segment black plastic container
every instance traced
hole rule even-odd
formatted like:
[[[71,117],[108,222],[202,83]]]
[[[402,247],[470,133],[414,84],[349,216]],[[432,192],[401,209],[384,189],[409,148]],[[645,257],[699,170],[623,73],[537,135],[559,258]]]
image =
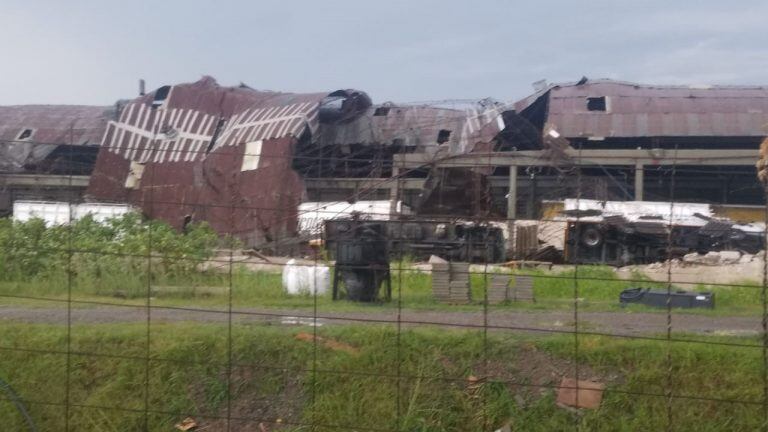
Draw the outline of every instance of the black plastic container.
[[[378,298],[378,293],[382,282],[386,283],[387,289],[384,300],[389,300],[391,296],[391,285],[387,244],[385,233],[385,226],[381,223],[369,221],[350,220],[336,225],[336,248],[335,252],[336,264],[334,268],[333,289],[333,300],[340,298],[339,281],[343,279],[347,299],[362,302],[375,302]]]
[[[620,304],[623,306],[627,304],[641,304],[656,307],[667,307],[667,301],[669,297],[670,306],[674,308],[706,308],[713,309],[715,306],[715,293],[703,292],[674,291],[669,293],[665,290],[652,290],[648,288],[630,288],[622,291],[619,296]]]

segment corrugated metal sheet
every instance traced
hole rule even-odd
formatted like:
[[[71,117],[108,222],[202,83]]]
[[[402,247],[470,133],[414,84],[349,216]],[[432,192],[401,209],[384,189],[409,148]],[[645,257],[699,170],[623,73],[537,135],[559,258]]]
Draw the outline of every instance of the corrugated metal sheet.
[[[579,85],[573,84],[551,86],[548,91],[531,96],[514,104],[518,113],[543,96],[548,99],[547,123],[567,138],[587,137],[719,137],[757,137],[768,135],[768,87],[728,86],[695,87],[677,86],[652,86],[606,80],[598,80]],[[607,111],[590,111],[587,107],[588,98],[606,97]]]
[[[365,114],[352,121],[321,126],[317,142],[318,146],[353,144],[391,144],[395,142],[403,146],[417,148],[421,151],[436,151],[439,146],[451,154],[461,154],[471,152],[478,142],[487,143],[494,139],[505,126],[501,116],[504,105],[478,103],[468,107],[454,108],[427,105],[413,106],[384,105],[370,108]],[[441,130],[451,131],[444,143],[438,143],[438,138]]]
[[[620,216],[628,222],[635,223],[654,220],[662,224],[671,224],[690,226],[704,226],[707,222],[706,218],[712,217],[712,210],[710,204],[688,203],[678,203],[639,201],[601,201],[582,199],[565,199],[564,208],[566,212],[579,210],[583,212],[592,211],[597,215],[577,216],[570,216],[567,220],[583,222],[600,222],[612,217]],[[701,214],[704,218],[697,216]]]
[[[40,162],[56,149],[59,145],[99,146],[108,122],[115,117],[115,108],[106,106],[46,105],[20,105],[18,106],[0,106],[0,170],[14,172],[23,172],[26,166]],[[29,130],[28,134],[21,135],[25,130]]]
[[[302,181],[291,166],[294,146],[301,135],[318,129],[320,106],[329,93],[295,94],[257,91],[246,87],[221,87],[209,76],[197,82],[172,86],[164,100],[159,100],[157,91],[130,102],[122,112],[119,120],[109,124],[88,190],[89,195],[98,199],[129,202],[141,208],[149,217],[162,219],[179,228],[186,218],[208,221],[219,233],[235,235],[250,244],[275,241],[295,233],[297,210],[303,191]],[[358,102],[365,105],[366,95],[352,91],[340,91],[353,101],[351,108],[341,106],[341,110],[356,110]],[[242,163],[247,149],[259,148],[259,155],[248,155],[247,164]],[[246,145],[260,140],[260,145]]]

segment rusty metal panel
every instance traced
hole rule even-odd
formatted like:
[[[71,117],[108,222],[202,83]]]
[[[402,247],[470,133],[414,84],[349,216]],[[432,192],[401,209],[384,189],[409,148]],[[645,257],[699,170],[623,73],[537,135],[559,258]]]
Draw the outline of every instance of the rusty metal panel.
[[[383,105],[370,108],[365,114],[350,122],[322,125],[316,145],[321,146],[352,144],[389,144],[397,142],[404,146],[418,148],[423,151],[436,151],[438,146],[445,149],[448,154],[461,154],[471,152],[478,142],[489,142],[495,138],[502,129],[501,115],[504,108],[501,104],[478,104],[462,108],[450,108],[429,105],[407,106]],[[438,137],[441,130],[451,131],[445,143],[438,143]]]
[[[515,257],[518,259],[524,259],[530,256],[537,251],[539,247],[538,236],[538,225],[519,225],[515,227]]]
[[[17,106],[0,106],[0,143],[0,170],[11,172],[23,172],[26,166],[36,164],[46,158],[61,145],[90,146],[98,146],[109,121],[115,114],[115,107],[101,106],[54,105],[21,105]],[[27,128],[29,132],[22,134]]]
[[[606,80],[599,80],[580,85],[573,84],[553,85],[546,91],[524,99],[514,105],[518,112],[531,105],[537,98],[548,97],[548,123],[566,137],[625,137],[722,136],[758,137],[768,135],[768,87],[750,86],[716,86],[697,88],[682,86],[653,86]],[[588,111],[586,102],[588,97],[606,97],[609,108],[605,111]]]
[[[90,196],[99,200],[124,201],[136,205],[149,217],[161,219],[179,228],[187,217],[208,221],[220,234],[231,234],[251,244],[277,241],[295,233],[297,208],[304,188],[300,177],[291,167],[294,147],[301,134],[314,131],[318,128],[321,105],[329,93],[295,94],[256,91],[246,87],[221,87],[209,76],[194,83],[171,86],[164,100],[157,91],[138,98],[127,104],[119,119],[109,124],[88,190]],[[364,111],[370,103],[364,93],[350,91],[334,92],[335,97],[346,97],[340,107],[328,110],[342,117],[352,115],[362,106]],[[243,161],[246,143],[259,141],[259,154],[244,166]],[[133,187],[126,183],[131,163],[143,165],[144,169]]]

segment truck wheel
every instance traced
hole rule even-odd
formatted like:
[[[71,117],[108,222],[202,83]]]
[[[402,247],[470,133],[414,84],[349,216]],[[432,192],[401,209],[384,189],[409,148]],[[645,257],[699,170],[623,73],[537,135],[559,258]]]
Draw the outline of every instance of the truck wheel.
[[[603,235],[597,228],[593,227],[588,227],[582,231],[581,237],[581,241],[583,245],[591,248],[597,247],[601,245],[603,241]]]

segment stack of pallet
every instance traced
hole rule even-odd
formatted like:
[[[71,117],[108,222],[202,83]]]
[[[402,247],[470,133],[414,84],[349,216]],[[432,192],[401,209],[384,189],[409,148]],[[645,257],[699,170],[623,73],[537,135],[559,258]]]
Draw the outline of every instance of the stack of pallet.
[[[433,295],[435,299],[442,302],[446,302],[450,301],[450,263],[446,262],[433,262],[431,266],[432,268],[432,285]]]
[[[487,299],[489,304],[498,304],[509,300],[509,283],[511,278],[510,275],[504,274],[492,274],[490,280],[488,287]]]
[[[462,304],[469,303],[471,299],[470,282],[469,263],[450,263],[450,303],[460,303]]]
[[[469,264],[465,263],[437,262],[432,262],[432,284],[433,294],[436,300],[447,303],[462,304],[468,303],[471,299],[470,287]]]
[[[533,287],[533,276],[515,276],[515,285],[513,291],[512,300],[516,301],[520,301],[535,302]]]

